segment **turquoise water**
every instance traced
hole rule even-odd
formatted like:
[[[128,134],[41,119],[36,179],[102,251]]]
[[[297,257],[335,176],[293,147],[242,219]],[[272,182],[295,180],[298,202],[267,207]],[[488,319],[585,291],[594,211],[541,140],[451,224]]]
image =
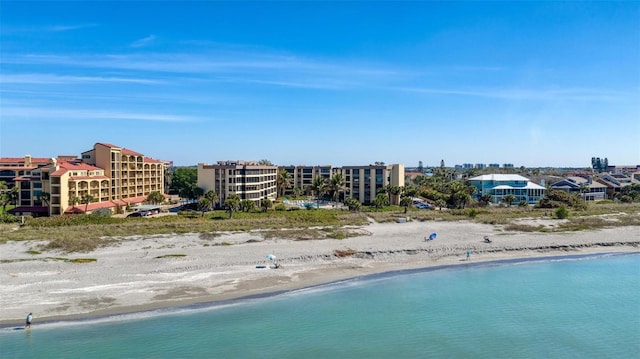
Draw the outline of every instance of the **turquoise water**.
[[[32,330],[0,329],[0,358],[338,358],[637,358],[640,351],[640,254],[620,255],[605,255],[514,263],[474,264],[428,271],[411,271],[355,280],[268,297],[240,301],[212,306],[143,313],[84,321],[33,324]]]

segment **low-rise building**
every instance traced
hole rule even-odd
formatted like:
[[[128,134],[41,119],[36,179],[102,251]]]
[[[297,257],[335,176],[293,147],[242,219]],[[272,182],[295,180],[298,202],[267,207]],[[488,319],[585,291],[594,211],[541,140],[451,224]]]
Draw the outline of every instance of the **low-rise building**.
[[[592,180],[592,178],[586,178],[578,176],[570,176],[554,183],[549,188],[553,190],[560,190],[569,193],[574,193],[578,194],[586,201],[595,201],[607,199],[607,194],[606,192],[607,186],[601,183]]]
[[[271,165],[263,165],[250,161],[219,161],[215,164],[199,163],[197,169],[197,186],[201,188],[206,192],[212,190],[217,193],[219,200],[217,207],[222,206],[231,193],[238,195],[240,199],[248,199],[259,205],[262,199],[267,198],[271,200],[275,200],[277,196],[276,189],[276,180],[278,167]]]
[[[519,203],[523,201],[531,205],[538,203],[540,199],[544,198],[546,192],[546,188],[530,181],[529,179],[519,175],[511,174],[488,174],[475,177],[469,179],[470,184],[476,188],[476,192],[472,197],[478,199],[485,195],[490,195],[492,199],[491,202],[495,204],[502,203],[504,198],[509,195],[513,195],[515,199],[514,203]]]

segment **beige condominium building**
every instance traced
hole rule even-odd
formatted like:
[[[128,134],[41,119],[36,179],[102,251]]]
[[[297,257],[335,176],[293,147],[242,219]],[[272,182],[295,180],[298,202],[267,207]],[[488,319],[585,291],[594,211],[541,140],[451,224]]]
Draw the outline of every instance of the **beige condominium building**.
[[[16,214],[47,215],[58,215],[66,213],[78,213],[91,212],[100,208],[111,208],[113,212],[120,212],[127,206],[138,204],[144,201],[150,193],[156,191],[164,194],[164,163],[147,157],[135,151],[105,143],[96,143],[92,149],[82,153],[80,158],[73,156],[58,156],[36,166],[18,173],[13,181],[20,189],[18,205],[12,212]],[[28,163],[26,155],[24,166]]]
[[[362,204],[368,204],[372,203],[379,191],[389,185],[393,186],[404,187],[404,164],[394,164],[392,165],[378,165],[356,166],[344,166],[340,169],[345,180],[346,191],[349,196],[359,200]]]
[[[319,176],[327,180],[336,172],[340,172],[340,168],[334,167],[330,165],[309,166],[303,165],[299,165],[295,166],[291,165],[292,166],[280,166],[278,170],[286,170],[291,176],[291,187],[286,189],[285,194],[292,194],[295,187],[303,190],[312,185],[314,178]]]
[[[380,189],[389,185],[394,186],[403,187],[405,174],[404,165],[400,164],[386,165],[379,165],[349,166],[337,167],[333,167],[329,165],[317,166],[307,166],[303,165],[293,166],[282,166],[278,169],[285,170],[290,173],[292,187],[287,189],[286,194],[292,194],[294,188],[298,188],[304,191],[312,184],[314,178],[319,176],[327,180],[336,173],[341,173],[345,182],[345,187],[344,196],[354,198],[365,204],[372,203]]]
[[[267,198],[273,201],[276,199],[276,180],[278,167],[269,165],[261,165],[256,162],[246,161],[219,161],[215,164],[198,163],[197,172],[197,186],[201,188],[206,192],[212,190],[216,192],[219,198],[218,207],[223,205],[226,199],[230,194],[236,194],[243,200],[248,199],[259,205],[262,199]]]

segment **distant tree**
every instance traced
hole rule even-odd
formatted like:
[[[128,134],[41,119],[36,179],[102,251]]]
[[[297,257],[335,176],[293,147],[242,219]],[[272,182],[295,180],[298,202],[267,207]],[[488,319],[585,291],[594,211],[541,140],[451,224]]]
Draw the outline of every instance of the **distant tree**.
[[[174,193],[178,193],[181,198],[193,198],[190,194],[191,189],[197,186],[197,168],[183,167],[177,167],[173,172],[171,176],[172,177],[170,186],[170,190]]]
[[[240,210],[243,212],[250,212],[254,210],[255,210],[255,204],[252,200],[246,199],[245,200],[241,200],[240,205]]]
[[[359,211],[361,208],[361,203],[356,199],[352,197],[348,197],[350,198],[346,198],[344,202],[347,206],[349,209],[349,211]]]
[[[385,187],[388,198],[388,203],[392,205],[397,205],[399,202],[399,196],[402,192],[402,188],[398,186],[392,185],[388,185]]]
[[[193,198],[196,199],[203,197],[205,192],[203,188],[195,186],[192,189]]]
[[[268,198],[265,197],[260,203],[260,206],[263,212],[267,212],[269,208],[270,208],[273,206],[273,202]]]
[[[380,209],[381,208],[387,204],[387,195],[383,193],[379,193],[375,198],[373,201],[373,204],[376,210]]]
[[[316,195],[317,205],[318,209],[319,207],[319,203],[321,195],[326,192],[326,181],[323,177],[319,176],[315,176],[313,180],[311,185],[309,187],[312,192]]]
[[[210,209],[212,209],[219,200],[219,198],[217,194],[214,190],[209,190],[204,194],[204,198],[208,199],[210,202]]]
[[[346,190],[344,177],[338,172],[333,175],[326,184],[326,189],[331,195],[333,201],[336,203],[340,192],[342,192]]]
[[[81,200],[77,195],[73,194],[74,195],[71,195],[69,199],[69,204],[73,207],[71,208],[75,208],[76,205],[80,203]]]
[[[163,203],[165,200],[165,198],[163,194],[158,191],[152,191],[154,192],[149,193],[146,200],[147,202],[155,205],[158,204]]]
[[[413,204],[413,200],[409,197],[405,197],[407,196],[403,197],[402,197],[400,201],[400,205],[404,207],[404,213],[407,213],[408,207],[412,206]]]
[[[86,214],[88,210],[88,205],[93,202],[95,201],[95,199],[92,195],[88,194],[84,194],[81,199],[81,203],[85,205],[85,208],[84,213]]]
[[[258,162],[259,165],[270,166],[274,166],[274,164],[272,162],[267,159],[263,159],[259,161]]]
[[[210,209],[212,205],[211,201],[207,198],[203,197],[198,202],[198,210],[202,212],[201,216],[204,217],[204,213]]]
[[[3,209],[3,213],[6,213],[6,206],[16,202],[18,197],[18,190],[19,190],[17,186],[11,187],[13,188],[9,188],[5,181],[0,181],[0,203]]]
[[[487,194],[480,196],[478,202],[480,206],[485,207],[492,203],[493,198],[491,195]]]
[[[227,210],[229,213],[229,218],[232,218],[234,212],[238,211],[240,207],[240,203],[241,201],[237,194],[231,194],[226,198],[225,202],[225,206]]]
[[[509,194],[502,198],[502,202],[506,204],[507,206],[511,206],[513,202],[517,199],[515,195]]]
[[[281,169],[278,173],[276,180],[276,184],[278,193],[278,196],[282,197],[285,195],[286,189],[291,188],[292,184],[292,177],[290,173],[284,169]]]
[[[37,199],[42,202],[44,207],[49,207],[50,197],[50,193],[46,192],[41,192],[38,196],[38,198]]]

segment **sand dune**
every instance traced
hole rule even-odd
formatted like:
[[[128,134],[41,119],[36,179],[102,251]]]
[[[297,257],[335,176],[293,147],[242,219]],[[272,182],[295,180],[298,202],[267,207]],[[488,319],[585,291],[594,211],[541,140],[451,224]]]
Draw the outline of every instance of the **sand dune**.
[[[186,235],[170,235],[125,239],[112,246],[81,254],[43,253],[34,255],[26,253],[37,246],[38,242],[11,242],[0,245],[0,325],[20,323],[29,311],[37,321],[104,315],[222,300],[305,287],[363,275],[403,269],[466,263],[466,251],[471,252],[470,260],[474,262],[530,257],[607,252],[640,251],[640,227],[627,227],[567,233],[533,233],[501,232],[499,227],[466,222],[409,222],[399,223],[372,224],[358,228],[360,235],[342,240],[331,239],[298,241],[279,238],[264,240],[259,232],[226,233],[214,239],[201,238],[198,234]],[[74,263],[57,260],[51,257],[80,258],[96,258],[96,262]],[[273,253],[283,268],[270,270],[271,261],[265,257]],[[438,233],[437,240],[425,242],[423,238],[433,232]],[[353,254],[343,257],[335,256],[335,250],[347,251]],[[490,236],[492,243],[483,243],[484,235]],[[255,268],[261,264],[268,268]]]

